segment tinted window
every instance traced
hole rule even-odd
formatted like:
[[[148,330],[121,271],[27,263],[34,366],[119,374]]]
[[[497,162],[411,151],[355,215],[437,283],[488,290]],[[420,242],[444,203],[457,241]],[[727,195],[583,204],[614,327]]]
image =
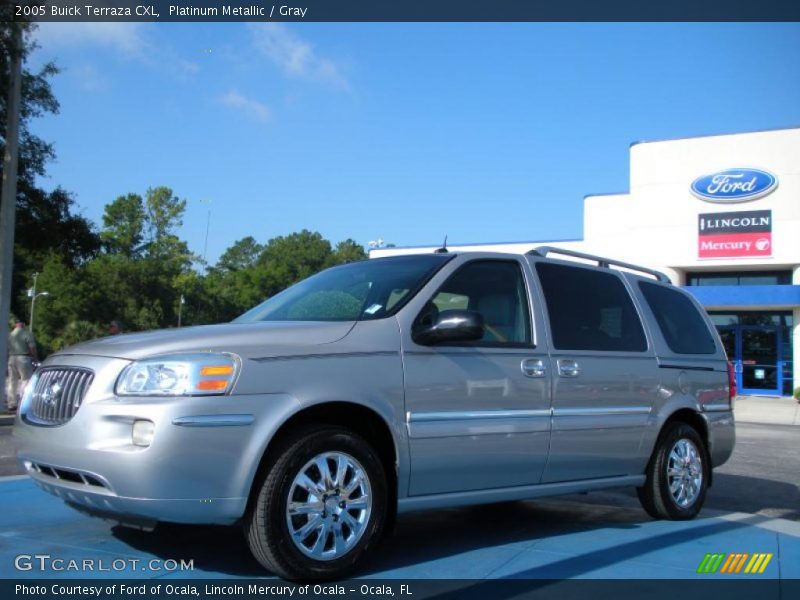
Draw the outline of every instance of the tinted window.
[[[529,345],[531,340],[529,315],[526,288],[520,266],[517,262],[507,261],[473,261],[462,267],[446,281],[422,312],[420,320],[435,318],[437,314],[447,310],[459,309],[479,312],[484,317],[485,331],[484,337],[477,343],[481,345]]]
[[[664,286],[640,281],[639,286],[654,315],[656,321],[668,346],[673,352],[681,354],[713,354],[717,351],[714,341],[704,320],[690,299],[679,292]]]
[[[432,254],[375,259],[348,264],[326,270],[300,282],[267,300],[238,318],[235,322],[274,321],[349,321],[378,319],[392,314],[401,308],[452,256]]]
[[[615,274],[590,269],[540,262],[536,266],[545,298],[549,315],[554,347],[563,350],[646,351],[647,345],[642,326],[631,299],[621,279]]]

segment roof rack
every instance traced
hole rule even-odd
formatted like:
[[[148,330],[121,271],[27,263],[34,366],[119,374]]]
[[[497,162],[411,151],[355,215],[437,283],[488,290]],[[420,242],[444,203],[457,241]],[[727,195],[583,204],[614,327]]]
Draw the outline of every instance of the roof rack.
[[[550,254],[556,254],[573,257],[596,262],[598,267],[605,268],[610,268],[612,265],[633,271],[644,273],[653,277],[657,280],[664,283],[672,283],[667,275],[659,271],[624,262],[575,251],[563,249],[551,246],[539,246],[526,253],[532,255],[546,257]]]

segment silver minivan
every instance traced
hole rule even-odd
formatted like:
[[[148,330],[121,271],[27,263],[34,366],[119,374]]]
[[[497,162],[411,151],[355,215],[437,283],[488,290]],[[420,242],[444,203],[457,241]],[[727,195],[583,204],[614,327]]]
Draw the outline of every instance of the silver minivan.
[[[109,337],[68,348],[49,357],[28,385],[15,425],[20,460],[37,485],[84,512],[144,528],[163,522],[242,525],[255,558],[269,571],[290,579],[330,579],[352,571],[391,529],[398,512],[541,497],[633,485],[647,514],[660,519],[690,519],[701,509],[715,467],[728,460],[734,446],[733,377],[715,329],[698,303],[659,272],[607,259],[544,246],[526,254],[442,252],[381,258],[334,267],[300,282],[229,323]]]

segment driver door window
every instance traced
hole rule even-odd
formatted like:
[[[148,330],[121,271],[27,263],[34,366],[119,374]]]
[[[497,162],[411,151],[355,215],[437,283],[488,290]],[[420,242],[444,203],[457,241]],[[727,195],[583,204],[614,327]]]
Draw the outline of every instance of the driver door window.
[[[478,312],[483,316],[485,328],[484,337],[470,345],[489,346],[529,346],[531,342],[531,331],[526,288],[520,265],[514,261],[483,260],[471,262],[462,267],[441,287],[423,312],[423,318],[435,319],[438,314],[447,310],[462,309]]]

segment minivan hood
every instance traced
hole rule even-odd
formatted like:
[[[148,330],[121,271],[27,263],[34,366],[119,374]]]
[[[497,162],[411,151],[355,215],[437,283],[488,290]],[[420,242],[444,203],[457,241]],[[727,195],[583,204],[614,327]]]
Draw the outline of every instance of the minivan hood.
[[[220,351],[232,352],[244,357],[275,356],[298,353],[298,347],[328,344],[345,337],[356,322],[294,322],[233,323],[158,330],[148,332],[118,335],[81,343],[60,351],[55,355],[91,355],[136,360],[156,355],[187,352]]]

